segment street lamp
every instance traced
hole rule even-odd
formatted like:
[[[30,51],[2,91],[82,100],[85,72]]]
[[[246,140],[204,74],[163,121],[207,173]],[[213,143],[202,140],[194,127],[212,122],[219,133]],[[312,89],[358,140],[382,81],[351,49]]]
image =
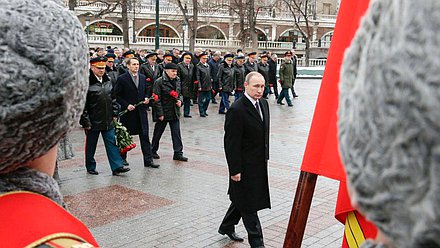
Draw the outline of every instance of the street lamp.
[[[156,0],[155,19],[155,50],[159,49],[159,0]]]
[[[89,29],[90,21],[90,17],[86,17],[85,22],[86,28],[86,32],[87,42],[89,42]]]
[[[266,40],[265,41],[265,48],[267,51],[268,41],[269,29],[270,28],[266,26],[264,29],[265,33]]]
[[[182,22],[183,35],[182,33],[182,51],[186,50],[185,49],[185,30],[187,26],[187,24],[185,20]]]

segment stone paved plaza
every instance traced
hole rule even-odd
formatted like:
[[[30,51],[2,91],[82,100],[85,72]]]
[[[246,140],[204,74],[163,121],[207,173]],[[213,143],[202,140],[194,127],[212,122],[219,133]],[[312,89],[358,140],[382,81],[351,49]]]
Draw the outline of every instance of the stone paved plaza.
[[[140,147],[129,152],[130,172],[120,176],[112,176],[102,141],[99,142],[96,157],[99,175],[95,176],[87,174],[84,165],[84,147],[85,137],[82,129],[78,128],[70,135],[74,145],[75,158],[60,163],[61,188],[70,211],[88,226],[102,247],[242,247],[249,247],[246,238],[244,243],[231,242],[228,238],[217,233],[219,225],[230,203],[226,193],[228,185],[228,172],[223,147],[223,129],[224,115],[217,114],[219,105],[210,104],[207,118],[200,118],[196,106],[192,107],[192,119],[183,119],[181,123],[182,137],[184,145],[184,155],[189,158],[189,162],[179,162],[171,160],[173,154],[169,126],[162,137],[158,154],[162,157],[155,161],[161,165],[159,169],[144,168]],[[271,128],[269,174],[272,209],[261,210],[259,214],[263,229],[266,247],[282,247],[293,201],[303,155],[321,81],[308,79],[299,79],[296,83],[297,93],[301,96],[293,101],[294,107],[276,105],[273,94],[270,96]],[[338,186],[338,182],[319,176],[302,247],[341,247],[343,231],[343,226],[333,218]],[[240,236],[246,237],[246,232],[241,221],[236,230]],[[150,138],[153,127],[150,115]],[[139,144],[137,135],[134,140]]]

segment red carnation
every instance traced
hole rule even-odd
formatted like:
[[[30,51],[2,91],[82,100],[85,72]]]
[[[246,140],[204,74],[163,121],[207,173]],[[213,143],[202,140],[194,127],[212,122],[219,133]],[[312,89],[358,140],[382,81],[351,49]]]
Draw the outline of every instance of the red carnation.
[[[159,98],[158,95],[157,96],[154,92],[152,95],[152,100],[153,98],[154,102],[157,102]]]
[[[177,91],[173,90],[170,92],[170,96],[174,98],[174,99],[178,99],[178,95],[179,96]]]
[[[269,84],[270,87],[273,87],[273,84]]]
[[[194,81],[194,84],[198,84],[198,81]]]
[[[242,88],[239,87],[235,90],[242,91]]]
[[[152,80],[150,78],[146,78],[146,81],[149,82]]]
[[[216,92],[213,88],[212,90],[212,94],[216,94]]]

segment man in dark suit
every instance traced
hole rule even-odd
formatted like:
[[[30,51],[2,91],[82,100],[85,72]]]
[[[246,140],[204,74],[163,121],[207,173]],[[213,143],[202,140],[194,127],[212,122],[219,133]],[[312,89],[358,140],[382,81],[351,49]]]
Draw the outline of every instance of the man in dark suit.
[[[269,123],[270,123],[268,102],[262,96],[264,91],[265,83],[264,77],[259,72],[250,72],[246,77],[244,85],[245,89],[244,97],[242,97],[232,104],[226,115],[224,130],[225,128],[224,145],[229,171],[229,186],[228,193],[230,197],[231,204],[222,222],[218,231],[221,234],[226,235],[234,241],[244,241],[235,232],[235,226],[241,218],[248,233],[248,239],[251,247],[264,247],[263,236],[261,227],[257,212],[259,210],[271,207],[269,191],[267,167],[267,162],[269,158]]]
[[[135,57],[127,59],[127,65],[128,71],[118,77],[114,93],[118,102],[121,106],[121,111],[128,109],[129,111],[125,114],[121,116],[121,122],[127,129],[130,135],[139,135],[144,162],[145,167],[159,168],[159,165],[153,162],[152,157],[151,144],[149,140],[149,133],[147,113],[147,109],[146,105],[150,102],[148,98],[152,95],[152,88],[146,82],[146,78],[143,74],[138,72],[139,68],[139,60]],[[145,103],[135,107],[134,105],[142,101]],[[126,154],[121,155],[125,161],[126,159]]]
[[[159,71],[158,66],[156,63],[157,57],[157,53],[154,52],[147,54],[146,57],[147,63],[141,64],[139,72],[146,76],[146,81],[148,85],[148,87],[153,87],[153,85],[157,78],[161,77],[161,75],[159,75]]]

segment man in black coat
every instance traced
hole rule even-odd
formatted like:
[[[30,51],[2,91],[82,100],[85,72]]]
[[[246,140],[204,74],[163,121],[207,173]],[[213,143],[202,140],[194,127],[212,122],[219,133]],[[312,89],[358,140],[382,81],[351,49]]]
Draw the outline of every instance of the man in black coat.
[[[115,58],[116,60],[116,55],[113,53],[108,53],[104,56],[107,58],[105,72],[106,70],[106,73],[109,77],[111,80],[113,88],[114,87],[117,80],[118,74],[116,66],[114,64]]]
[[[276,54],[272,54],[271,58],[268,60],[269,68],[269,86],[273,88],[275,96],[275,99],[278,99],[278,94],[277,75],[277,60],[278,58]]]
[[[153,120],[156,122],[153,133],[152,146],[152,150],[153,158],[159,159],[160,157],[157,153],[159,146],[159,142],[168,123],[170,127],[174,153],[173,160],[188,161],[188,158],[183,156],[183,147],[180,129],[180,108],[182,105],[183,98],[180,89],[180,81],[177,75],[178,68],[176,64],[172,63],[165,64],[163,76],[155,81],[153,89],[153,93],[158,96],[158,100],[153,103],[154,108],[153,115]]]
[[[259,210],[271,207],[269,191],[267,162],[269,158],[269,128],[270,122],[268,102],[262,98],[265,85],[264,77],[257,72],[252,72],[247,75],[244,85],[245,87],[245,95],[233,103],[226,115],[224,127],[225,131],[224,142],[225,152],[229,170],[229,186],[228,193],[230,197],[231,204],[219,228],[219,233],[227,236],[236,241],[244,241],[235,232],[235,226],[241,218],[248,233],[248,239],[251,247],[264,247],[263,234],[257,212]]]
[[[292,57],[292,61],[294,72],[294,77],[292,81],[292,85],[291,89],[292,95],[293,98],[297,98],[298,96],[295,91],[294,86],[297,75],[297,61],[298,59],[296,55],[295,56],[295,51],[293,48],[291,51],[293,56]]]
[[[151,145],[149,139],[149,133],[147,113],[147,108],[146,106],[149,102],[149,98],[152,94],[152,90],[146,83],[146,77],[142,74],[138,72],[139,68],[139,63],[137,58],[129,58],[127,61],[128,72],[125,73],[119,76],[115,88],[114,93],[118,102],[121,106],[121,111],[128,109],[129,111],[120,118],[121,122],[127,129],[130,135],[139,135],[143,157],[145,167],[159,168],[159,165],[154,163],[152,159]],[[134,105],[142,101],[145,103],[135,107]],[[124,154],[122,159],[126,160],[126,154]]]
[[[107,153],[108,160],[114,176],[120,173],[125,173],[131,169],[123,166],[123,160],[116,145],[114,124],[113,120],[117,118],[118,108],[115,99],[112,98],[112,84],[110,79],[105,72],[107,57],[100,56],[90,60],[90,65],[89,88],[87,94],[85,107],[81,116],[80,123],[84,129],[86,134],[85,161],[85,165],[88,173],[94,175],[99,174],[96,168],[96,162],[94,157],[98,140],[100,134],[102,135]]]
[[[269,66],[267,60],[268,62],[268,56],[267,54],[263,54],[262,56],[261,54],[261,60],[258,64],[258,72],[263,75],[263,76],[265,80],[265,89],[263,94],[263,98],[268,99],[269,89]]]
[[[207,64],[208,56],[206,53],[201,53],[199,56],[200,61],[196,67],[196,76],[198,84],[197,85],[199,93],[199,102],[198,100],[200,117],[204,117],[208,116],[207,111],[211,99],[212,85],[212,78],[210,72],[210,67],[208,63]]]
[[[184,117],[189,118],[193,118],[190,114],[191,99],[193,98],[194,94],[194,83],[193,78],[194,66],[191,62],[192,58],[192,53],[188,52],[186,52],[182,55],[183,61],[178,64],[178,77],[180,78],[181,84],[181,90],[183,97],[184,113]]]
[[[146,57],[147,62],[141,65],[139,71],[141,73],[146,76],[146,82],[148,86],[148,87],[152,88],[154,83],[158,77],[159,78],[161,76],[159,70],[158,66],[156,63],[157,57],[157,53],[152,52],[146,55],[145,59]]]
[[[252,52],[248,54],[248,58],[246,62],[244,64],[245,74],[245,78],[250,72],[254,71],[258,71],[257,58],[257,52]]]

